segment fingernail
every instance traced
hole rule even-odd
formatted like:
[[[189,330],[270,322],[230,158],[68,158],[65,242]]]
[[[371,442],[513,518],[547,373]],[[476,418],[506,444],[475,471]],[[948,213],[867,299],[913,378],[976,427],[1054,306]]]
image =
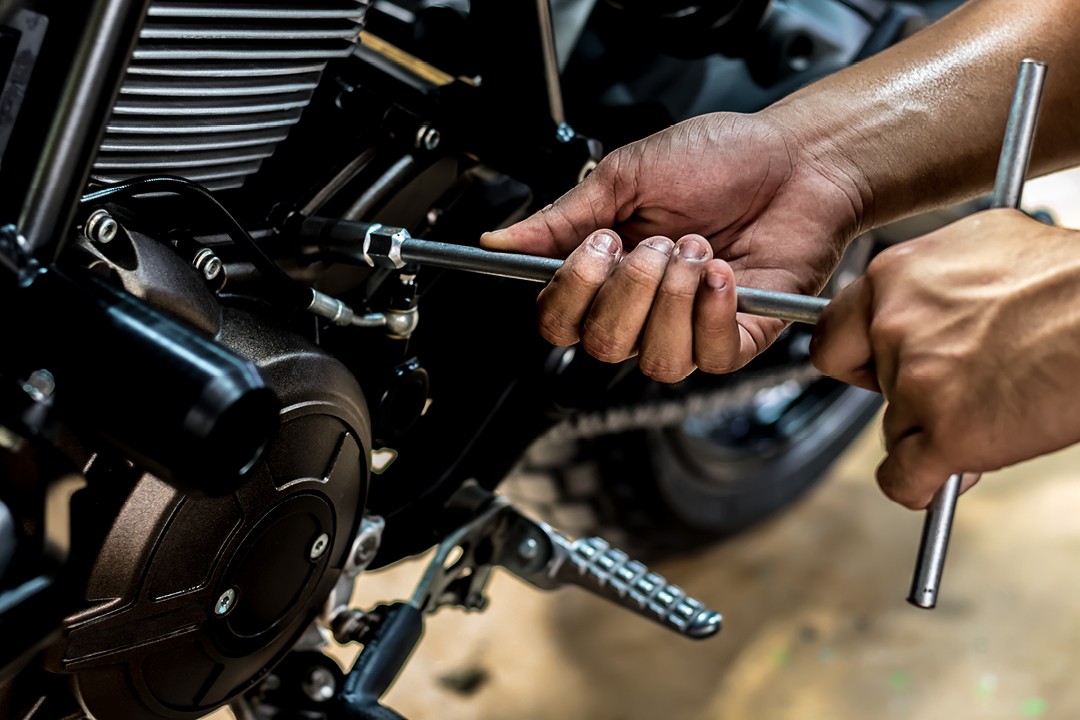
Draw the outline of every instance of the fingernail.
[[[703,243],[697,240],[689,239],[679,243],[675,250],[675,254],[687,260],[699,260],[704,258],[706,254],[706,249]]]
[[[645,246],[656,250],[665,255],[670,256],[674,243],[668,238],[661,236],[657,236],[655,237],[651,237],[643,241],[641,244]]]
[[[708,287],[715,291],[723,291],[727,286],[727,279],[723,274],[716,272],[708,272],[705,279]]]
[[[618,254],[619,250],[619,244],[613,236],[606,234],[598,234],[591,237],[590,241],[590,247],[607,255],[614,256]]]

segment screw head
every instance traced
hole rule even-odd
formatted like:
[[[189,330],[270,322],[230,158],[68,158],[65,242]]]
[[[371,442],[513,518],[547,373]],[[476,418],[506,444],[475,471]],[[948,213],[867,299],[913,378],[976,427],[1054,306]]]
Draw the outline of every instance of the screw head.
[[[423,124],[418,130],[415,139],[415,146],[430,151],[435,150],[441,142],[441,134],[439,130],[427,124]]]
[[[208,281],[214,280],[224,269],[222,262],[210,248],[201,248],[192,260],[193,267]]]
[[[325,702],[333,698],[336,691],[336,680],[333,674],[325,667],[317,666],[310,670],[308,676],[301,685],[306,696],[314,702],[319,703]]]
[[[119,227],[115,219],[104,209],[97,209],[88,217],[84,227],[84,236],[93,243],[106,244],[110,242],[116,237]]]
[[[223,266],[222,262],[218,257],[214,256],[207,260],[202,269],[202,274],[206,280],[214,280],[220,273]]]
[[[40,403],[51,397],[55,389],[56,385],[54,376],[47,369],[39,369],[30,374],[22,387],[23,391],[27,393],[34,402]]]
[[[521,557],[526,560],[531,560],[537,558],[539,551],[539,544],[536,539],[531,537],[523,540],[519,546],[518,552]]]
[[[214,606],[214,613],[218,616],[225,616],[234,608],[237,595],[235,588],[229,588],[220,595]]]
[[[321,557],[329,547],[329,535],[326,533],[321,533],[313,542],[309,551],[309,557],[313,562]]]

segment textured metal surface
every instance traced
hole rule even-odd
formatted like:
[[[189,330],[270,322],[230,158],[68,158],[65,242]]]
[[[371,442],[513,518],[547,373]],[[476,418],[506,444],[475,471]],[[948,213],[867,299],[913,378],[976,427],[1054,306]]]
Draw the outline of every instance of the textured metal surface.
[[[212,189],[238,187],[272,154],[311,99],[327,61],[351,54],[369,0],[317,0],[313,2],[246,2],[242,0],[220,3],[179,0],[161,0],[151,5],[94,165],[93,178],[110,183],[147,173],[165,172],[203,183]]]

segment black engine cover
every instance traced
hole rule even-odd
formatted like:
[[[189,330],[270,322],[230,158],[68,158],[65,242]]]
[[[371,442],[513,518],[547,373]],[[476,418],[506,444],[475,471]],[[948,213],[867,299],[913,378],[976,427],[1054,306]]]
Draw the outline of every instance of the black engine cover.
[[[86,609],[68,618],[62,642],[52,655],[52,669],[74,674],[77,694],[88,713],[99,719],[197,718],[254,685],[291,647],[317,614],[344,566],[364,504],[369,476],[370,422],[364,395],[353,377],[341,363],[288,332],[270,330],[248,313],[225,309],[218,340],[258,365],[282,400],[280,431],[264,461],[235,493],[220,497],[188,496],[151,475],[142,475],[125,501],[98,554],[86,588]],[[313,553],[312,548],[324,533],[329,541],[325,551]],[[232,591],[227,609],[218,603]]]

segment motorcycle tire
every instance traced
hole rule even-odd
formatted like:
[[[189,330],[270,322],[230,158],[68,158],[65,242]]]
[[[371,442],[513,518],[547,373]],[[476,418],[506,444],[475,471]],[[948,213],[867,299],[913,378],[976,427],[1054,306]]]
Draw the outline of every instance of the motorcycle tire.
[[[881,396],[823,378],[802,389],[785,410],[766,424],[759,423],[760,408],[746,408],[715,419],[692,419],[674,427],[620,434],[554,447],[541,444],[532,448],[507,486],[507,492],[542,519],[573,535],[598,535],[650,561],[680,554],[735,534],[778,514],[819,482],[836,459],[859,434],[881,406]]]

